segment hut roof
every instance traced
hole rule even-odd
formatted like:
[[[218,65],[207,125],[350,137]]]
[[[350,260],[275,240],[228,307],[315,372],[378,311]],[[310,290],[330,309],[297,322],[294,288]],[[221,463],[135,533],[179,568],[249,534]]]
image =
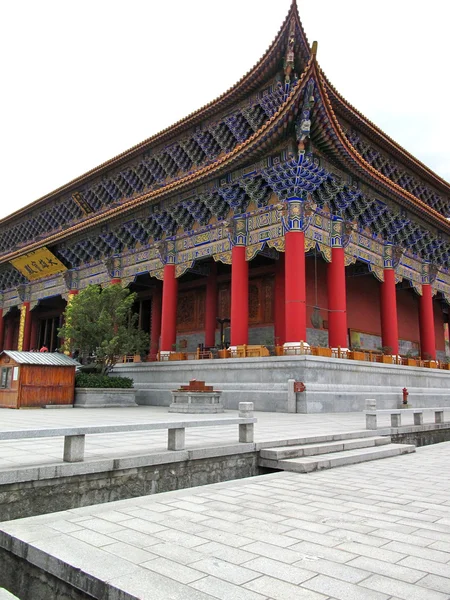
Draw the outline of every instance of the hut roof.
[[[21,364],[55,366],[72,366],[74,367],[79,366],[79,362],[63,354],[55,352],[56,353],[44,352],[29,352],[6,350],[0,354],[0,358],[4,355],[6,355],[19,364]]]

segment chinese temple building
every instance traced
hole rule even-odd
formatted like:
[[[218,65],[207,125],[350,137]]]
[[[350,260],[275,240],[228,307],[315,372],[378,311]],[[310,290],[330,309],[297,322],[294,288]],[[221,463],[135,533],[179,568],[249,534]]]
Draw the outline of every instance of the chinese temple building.
[[[450,185],[370,122],[333,87],[319,65],[316,44],[309,45],[294,1],[273,43],[255,67],[222,96],[167,129],[0,221],[0,350],[33,350],[45,345],[52,350],[62,345],[56,334],[67,302],[89,284],[109,285],[119,282],[137,292],[140,327],[149,334],[149,359],[176,350],[181,341],[187,350],[220,345],[221,324],[226,323],[225,340],[232,348],[248,344],[292,347],[303,342],[311,346],[376,351],[383,347],[392,356],[420,355],[425,360],[444,359],[450,297]]]

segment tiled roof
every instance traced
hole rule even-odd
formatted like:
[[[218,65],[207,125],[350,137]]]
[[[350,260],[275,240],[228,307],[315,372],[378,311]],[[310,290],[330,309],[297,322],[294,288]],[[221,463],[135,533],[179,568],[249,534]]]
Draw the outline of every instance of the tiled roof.
[[[19,351],[5,350],[0,355],[1,356],[6,355],[14,361],[19,364],[54,366],[72,366],[74,367],[79,366],[80,363],[64,354],[55,352],[54,353],[46,352],[23,352]]]
[[[77,178],[1,220],[1,223],[26,212],[50,199],[54,199],[59,195],[83,183],[87,180],[99,175],[103,171],[118,165],[124,161],[133,157],[143,150],[158,143],[165,142],[179,135],[186,129],[195,125],[226,107],[248,93],[263,81],[267,74],[281,58],[285,48],[285,44],[289,29],[291,18],[295,19],[300,35],[302,45],[308,49],[308,59],[309,57],[309,45],[299,17],[296,0],[292,0],[290,10],[277,35],[272,43],[258,63],[232,87],[217,98],[169,127],[98,166]]]

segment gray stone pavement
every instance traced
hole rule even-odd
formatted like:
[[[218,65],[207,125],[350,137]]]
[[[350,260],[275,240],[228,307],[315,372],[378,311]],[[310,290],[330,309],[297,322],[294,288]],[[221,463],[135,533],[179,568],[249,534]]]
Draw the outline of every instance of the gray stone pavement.
[[[65,579],[79,569],[83,572],[76,579],[79,586],[89,585],[88,576],[109,582],[109,600],[132,597],[144,600],[268,600],[399,600],[449,600],[450,593],[450,442],[420,448],[413,454],[303,475],[284,472],[72,510],[0,524],[0,530],[16,538],[15,547],[19,552],[27,551],[28,559]],[[7,545],[7,536],[1,533],[0,542]]]
[[[0,430],[37,429],[86,425],[97,425],[151,422],[214,418],[214,415],[189,415],[169,413],[166,407],[141,406],[134,408],[99,409],[64,409],[0,410]],[[363,413],[298,414],[254,412],[258,421],[255,426],[255,442],[259,443],[325,434],[365,430],[365,418]],[[167,451],[167,432],[162,430],[153,432],[136,432],[116,434],[88,435],[86,439],[86,461],[139,456]],[[0,472],[45,465],[62,464],[62,452],[63,438],[42,438],[0,442]],[[186,432],[186,448],[203,448],[237,444],[237,426],[195,428]],[[379,418],[379,427],[389,427],[389,416],[385,415]],[[413,422],[412,414],[403,418],[403,426]],[[228,410],[222,416],[237,416],[239,412]],[[425,422],[433,420],[433,413],[426,413]]]

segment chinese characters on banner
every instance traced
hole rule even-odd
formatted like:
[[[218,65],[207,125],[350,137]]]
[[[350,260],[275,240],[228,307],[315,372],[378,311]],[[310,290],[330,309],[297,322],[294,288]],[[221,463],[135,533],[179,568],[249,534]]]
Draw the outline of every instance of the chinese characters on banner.
[[[56,258],[48,249],[44,247],[36,251],[29,253],[11,261],[11,264],[30,281],[39,279],[62,272],[67,270],[63,263]]]

